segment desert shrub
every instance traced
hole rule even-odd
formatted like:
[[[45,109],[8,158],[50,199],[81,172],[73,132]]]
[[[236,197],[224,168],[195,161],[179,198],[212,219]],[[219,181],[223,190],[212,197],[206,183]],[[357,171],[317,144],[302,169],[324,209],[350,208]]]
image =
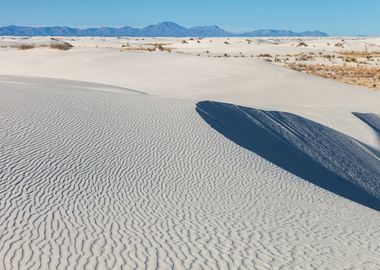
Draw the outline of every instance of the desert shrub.
[[[332,66],[317,64],[312,64],[308,65],[302,64],[295,64],[293,63],[288,65],[289,68],[299,71],[308,73],[314,75],[320,76],[325,78],[337,80],[346,83],[358,85],[376,89],[380,90],[380,68],[376,67],[360,66],[362,65],[353,66],[349,66],[345,65],[341,66]]]
[[[297,47],[308,47],[308,46],[305,42],[302,42],[298,43]]]
[[[35,48],[35,46],[30,44],[22,44],[18,46],[18,49],[21,50],[26,50]]]
[[[352,62],[356,63],[357,61],[357,59],[353,57],[347,57],[349,58],[344,58],[344,61],[348,62]]]
[[[306,53],[301,53],[301,55],[300,53],[296,59],[296,61],[305,61],[314,60],[314,57],[312,55],[304,54]]]
[[[256,57],[265,57],[263,58],[267,57],[272,58],[273,56],[269,54],[265,53],[267,54],[260,54]]]
[[[52,49],[64,50],[68,50],[74,47],[70,44],[66,42],[52,42],[49,47]]]

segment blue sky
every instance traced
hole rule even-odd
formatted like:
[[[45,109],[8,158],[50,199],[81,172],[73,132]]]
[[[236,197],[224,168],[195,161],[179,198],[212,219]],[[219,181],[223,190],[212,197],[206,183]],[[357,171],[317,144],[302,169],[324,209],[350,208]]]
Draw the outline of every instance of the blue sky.
[[[234,32],[248,31],[258,29],[283,29],[299,31],[308,30],[321,30],[333,35],[380,35],[380,0],[374,0],[233,0],[228,1],[224,0],[189,0],[185,1],[165,0],[136,0],[132,1],[124,0],[65,0],[61,1],[47,0],[0,0],[0,25],[17,25],[42,26],[63,25],[77,27],[120,26],[125,25],[139,27],[163,21],[173,21],[185,26],[206,25],[216,25]]]

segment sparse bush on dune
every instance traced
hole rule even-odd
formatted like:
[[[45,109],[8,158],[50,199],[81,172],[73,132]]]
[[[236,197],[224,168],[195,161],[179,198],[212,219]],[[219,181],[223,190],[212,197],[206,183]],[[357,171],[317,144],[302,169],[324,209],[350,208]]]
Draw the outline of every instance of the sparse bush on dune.
[[[58,39],[51,38],[52,41],[50,43],[46,44],[23,44],[17,46],[18,49],[21,50],[27,50],[35,48],[48,48],[62,50],[68,50],[74,47],[70,44],[66,42],[60,41],[56,40]]]
[[[159,51],[166,51],[170,53],[171,53],[172,50],[169,48],[167,48],[163,47],[163,44],[157,43],[156,45],[155,43],[155,48],[152,50]]]
[[[380,51],[342,51],[339,53],[343,56],[347,57],[364,58],[370,59],[373,58],[379,58],[380,56]]]
[[[363,86],[380,90],[380,68],[357,65],[359,66],[332,66],[317,64],[297,64],[293,63],[288,65],[289,68],[299,71],[314,75],[320,76],[325,78],[332,79],[346,83]]]
[[[349,63],[351,62],[356,63],[357,61],[357,59],[353,57],[346,57],[348,58],[344,58],[342,59],[346,62],[350,62]]]
[[[256,57],[261,58],[272,58],[273,56],[267,53],[265,54],[260,54]]]
[[[35,46],[30,44],[22,44],[18,46],[18,50],[27,50],[35,48]]]
[[[49,46],[49,48],[53,49],[64,50],[68,50],[74,47],[72,46],[74,45],[69,44],[71,43],[63,42],[51,42]]]
[[[309,55],[305,53],[301,53],[297,55],[296,60],[297,61],[307,61],[314,60],[314,57],[311,55]]]
[[[308,46],[305,42],[302,42],[298,43],[299,44],[295,47],[308,47]]]
[[[173,49],[164,47],[165,45],[169,45],[170,44],[162,43],[146,43],[145,46],[140,46],[142,45],[136,46],[132,46],[128,44],[126,45],[122,45],[121,48],[122,50],[127,51],[146,51],[150,52],[159,51],[163,52],[164,51],[171,53]]]

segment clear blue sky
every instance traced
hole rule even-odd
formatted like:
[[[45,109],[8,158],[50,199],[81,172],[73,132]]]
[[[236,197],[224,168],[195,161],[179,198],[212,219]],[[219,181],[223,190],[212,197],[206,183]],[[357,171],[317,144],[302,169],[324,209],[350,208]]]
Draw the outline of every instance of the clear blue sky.
[[[68,0],[0,0],[0,25],[12,25],[42,26],[63,25],[77,27],[120,26],[125,25],[139,27],[163,21],[173,21],[185,26],[206,25],[217,25],[230,31],[239,32],[260,29],[283,29],[299,31],[308,30],[321,30],[333,35],[380,35],[380,0],[374,0],[239,0],[154,0]]]

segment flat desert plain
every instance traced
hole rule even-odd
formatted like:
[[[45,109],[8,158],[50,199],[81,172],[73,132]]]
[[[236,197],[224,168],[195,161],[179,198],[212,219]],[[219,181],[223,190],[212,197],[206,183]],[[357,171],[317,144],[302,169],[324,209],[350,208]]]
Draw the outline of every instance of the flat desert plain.
[[[0,37],[0,269],[380,269],[380,42],[380,38],[182,38]]]

